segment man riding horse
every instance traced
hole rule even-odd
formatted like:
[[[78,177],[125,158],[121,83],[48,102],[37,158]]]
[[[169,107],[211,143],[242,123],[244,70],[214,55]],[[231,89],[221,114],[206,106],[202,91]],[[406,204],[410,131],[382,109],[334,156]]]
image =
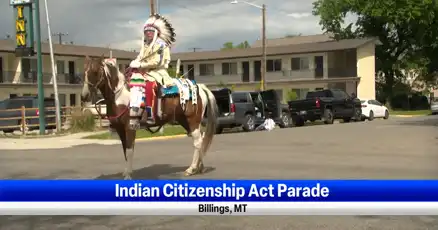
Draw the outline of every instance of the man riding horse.
[[[164,87],[173,84],[172,80],[167,71],[170,61],[170,50],[169,46],[175,41],[175,35],[174,30],[167,20],[159,15],[152,15],[146,22],[143,28],[142,46],[139,54],[135,60],[130,63],[130,68],[136,68],[146,70],[149,76],[154,78],[158,82],[162,83]]]
[[[142,48],[137,58],[131,62],[126,74],[121,73],[114,62],[107,61],[103,57],[97,58],[87,57],[85,62],[83,84],[81,98],[83,102],[90,101],[92,95],[98,91],[103,95],[107,109],[107,117],[111,125],[117,133],[121,142],[126,165],[123,175],[125,179],[130,179],[133,172],[133,162],[136,133],[145,117],[147,122],[143,126],[150,131],[150,127],[176,123],[182,126],[192,138],[194,150],[192,162],[185,171],[185,175],[190,176],[204,171],[204,165],[203,160],[212,142],[216,129],[218,109],[215,97],[205,84],[198,84],[192,80],[178,78],[172,78],[168,75],[167,70],[170,60],[170,46],[175,40],[174,30],[168,21],[159,15],[152,15],[147,21],[143,28]],[[206,118],[205,130],[201,131],[202,120]]]
[[[146,87],[135,87],[135,81],[138,82],[154,81],[161,85],[161,87],[165,88],[174,84],[174,80],[169,75],[167,71],[170,61],[170,46],[175,40],[175,35],[174,30],[170,23],[163,17],[157,14],[150,16],[143,27],[143,33],[141,50],[137,58],[130,63],[130,68],[138,71],[130,76],[144,79],[131,80],[134,84],[130,84],[131,88],[131,115],[142,114],[137,111],[142,111],[145,103],[144,98]],[[139,128],[139,120],[131,119],[131,125],[135,129]],[[153,113],[155,112],[151,107],[145,106],[152,109],[146,113],[149,117],[153,117]],[[157,104],[161,104],[159,100]]]

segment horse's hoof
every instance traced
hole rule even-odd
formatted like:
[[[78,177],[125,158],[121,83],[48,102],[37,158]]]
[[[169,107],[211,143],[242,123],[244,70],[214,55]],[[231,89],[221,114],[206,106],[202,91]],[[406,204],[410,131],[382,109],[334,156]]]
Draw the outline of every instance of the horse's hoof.
[[[201,174],[205,172],[204,171],[205,169],[203,164],[201,163],[198,167],[197,169],[188,168],[185,172],[184,175],[187,176],[192,176],[197,174]]]
[[[124,180],[131,180],[133,178],[129,175],[126,175],[124,178]]]

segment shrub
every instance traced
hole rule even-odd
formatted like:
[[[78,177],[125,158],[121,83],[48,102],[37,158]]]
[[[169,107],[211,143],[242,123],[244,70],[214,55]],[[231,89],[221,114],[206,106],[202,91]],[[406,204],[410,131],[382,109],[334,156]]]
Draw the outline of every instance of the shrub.
[[[296,92],[292,90],[289,90],[287,93],[287,101],[293,101],[298,99],[298,96]]]
[[[95,128],[95,117],[90,110],[84,110],[83,112],[81,108],[74,108],[72,112],[71,113],[70,130],[73,132],[89,131],[93,131]]]

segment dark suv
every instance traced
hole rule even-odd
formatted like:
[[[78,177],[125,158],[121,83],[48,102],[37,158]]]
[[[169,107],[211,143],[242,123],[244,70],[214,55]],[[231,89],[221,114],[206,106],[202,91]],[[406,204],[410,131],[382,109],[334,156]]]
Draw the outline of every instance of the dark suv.
[[[39,129],[39,122],[38,97],[32,97],[17,97],[4,100],[0,102],[0,131],[7,132],[12,132],[20,129],[19,125],[22,123],[22,111],[20,110],[23,105],[26,109],[29,108],[34,108],[25,111],[25,115],[26,123],[29,129],[30,130],[34,130]],[[56,128],[56,120],[55,103],[53,98],[45,98],[44,101],[45,113],[46,129],[52,129]]]

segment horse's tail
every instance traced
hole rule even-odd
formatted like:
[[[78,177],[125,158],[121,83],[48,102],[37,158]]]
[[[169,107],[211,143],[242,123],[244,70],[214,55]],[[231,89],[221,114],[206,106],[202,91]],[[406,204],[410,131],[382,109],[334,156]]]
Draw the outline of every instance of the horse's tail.
[[[206,103],[205,107],[207,110],[207,120],[206,129],[204,133],[201,149],[201,152],[205,155],[211,144],[213,139],[213,137],[216,131],[217,120],[218,108],[217,106],[215,97],[212,92],[208,89],[206,85],[202,84],[198,84],[199,88],[204,91],[207,97],[207,102],[203,102],[201,103]]]

